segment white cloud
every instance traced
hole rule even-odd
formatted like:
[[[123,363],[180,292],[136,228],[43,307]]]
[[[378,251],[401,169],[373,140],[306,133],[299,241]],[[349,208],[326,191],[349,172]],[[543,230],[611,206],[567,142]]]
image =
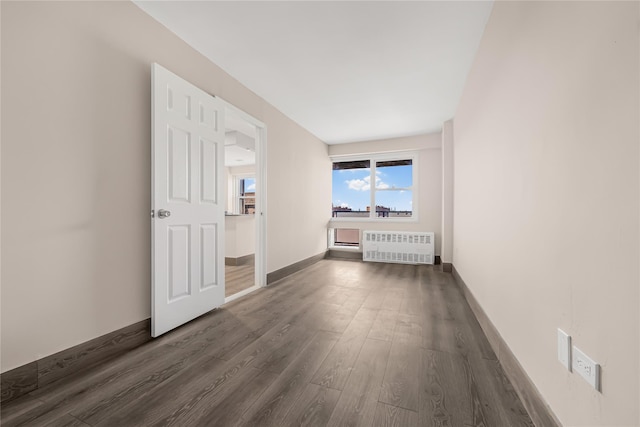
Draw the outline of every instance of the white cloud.
[[[341,203],[340,206],[342,208],[349,208],[350,206],[349,207],[348,203]]]
[[[358,179],[354,179],[345,181],[347,184],[349,189],[355,190],[358,191],[366,191],[370,189],[370,177],[365,177],[364,180]]]
[[[251,192],[255,191],[255,183],[256,182],[252,183],[248,186],[247,186],[246,190],[247,192]]]
[[[350,189],[358,191],[369,191],[371,188],[371,177],[370,175],[360,179],[354,179],[345,181]],[[377,189],[387,189],[391,187],[387,183],[383,182],[379,175],[380,175],[380,172],[376,172],[375,185]]]

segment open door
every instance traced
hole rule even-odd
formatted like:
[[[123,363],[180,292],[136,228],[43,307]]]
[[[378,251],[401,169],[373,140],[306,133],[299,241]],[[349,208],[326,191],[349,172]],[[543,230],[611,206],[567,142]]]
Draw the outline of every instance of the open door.
[[[223,182],[224,130],[224,107],[219,100],[190,84],[157,64],[152,64],[152,336],[156,337],[223,304],[225,300],[224,279],[224,214],[225,206]]]

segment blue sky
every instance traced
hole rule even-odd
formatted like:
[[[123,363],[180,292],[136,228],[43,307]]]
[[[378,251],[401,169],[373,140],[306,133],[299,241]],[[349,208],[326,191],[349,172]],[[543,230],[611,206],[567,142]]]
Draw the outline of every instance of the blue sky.
[[[337,206],[345,206],[357,210],[365,210],[370,204],[370,188],[371,184],[370,169],[351,169],[333,170],[332,180],[333,196],[333,204]],[[401,166],[377,167],[375,184],[377,190],[410,187],[412,183],[412,166]],[[412,191],[376,191],[376,204],[392,208],[394,210],[406,210],[411,211]]]
[[[255,178],[246,178],[244,179],[245,185],[245,192],[255,192]]]

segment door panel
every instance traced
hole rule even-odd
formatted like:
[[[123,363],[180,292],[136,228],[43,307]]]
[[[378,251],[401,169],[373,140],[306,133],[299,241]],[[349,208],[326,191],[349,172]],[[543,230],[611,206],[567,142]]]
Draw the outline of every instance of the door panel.
[[[158,336],[219,306],[224,303],[224,255],[220,250],[224,237],[224,205],[220,204],[222,189],[224,130],[222,123],[224,116],[221,102],[158,65],[152,66],[153,84],[152,201],[153,212],[152,243],[153,282],[152,287],[152,336]]]
[[[201,290],[205,290],[213,286],[217,285],[218,276],[217,267],[218,267],[217,263],[210,261],[216,259],[218,250],[217,241],[217,224],[204,224],[200,226],[201,234],[201,259],[202,273],[200,286]]]
[[[172,202],[190,202],[190,189],[191,185],[190,180],[191,174],[189,161],[190,157],[190,143],[189,139],[190,135],[188,132],[172,127],[168,127],[168,153],[167,153],[169,169],[168,180],[169,178],[169,191],[168,200]]]
[[[218,145],[215,142],[202,138],[200,139],[201,171],[202,169],[201,179],[201,198],[199,202],[209,204],[217,204],[217,181],[215,171],[216,170]]]
[[[169,236],[168,241],[168,259],[167,264],[169,271],[168,301],[172,302],[180,298],[191,294],[190,289],[190,229],[189,225],[181,225],[179,226],[168,226],[168,232]]]

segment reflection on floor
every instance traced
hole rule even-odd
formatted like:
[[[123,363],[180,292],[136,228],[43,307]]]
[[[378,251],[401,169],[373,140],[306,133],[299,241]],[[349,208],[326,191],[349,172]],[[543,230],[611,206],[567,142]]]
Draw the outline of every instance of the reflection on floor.
[[[225,270],[226,279],[225,280],[225,296],[228,297],[254,285],[255,281],[254,276],[255,271],[253,262],[249,264],[236,266],[226,265]]]

